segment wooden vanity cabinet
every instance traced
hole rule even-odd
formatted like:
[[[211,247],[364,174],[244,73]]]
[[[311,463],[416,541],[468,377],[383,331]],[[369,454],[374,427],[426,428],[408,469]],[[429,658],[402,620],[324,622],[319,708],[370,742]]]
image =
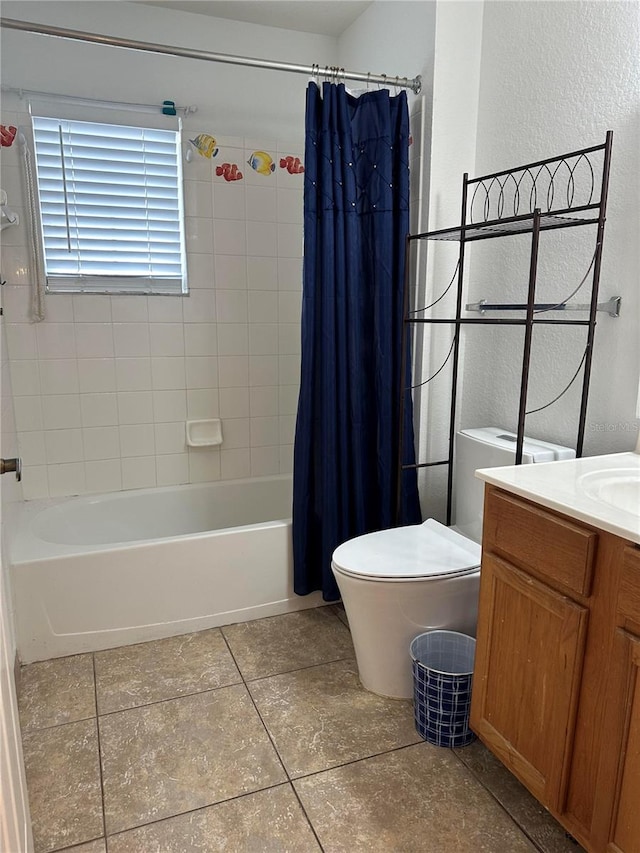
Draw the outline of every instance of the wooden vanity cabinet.
[[[480,738],[590,853],[640,853],[640,547],[491,486],[486,486],[482,566],[471,726]]]

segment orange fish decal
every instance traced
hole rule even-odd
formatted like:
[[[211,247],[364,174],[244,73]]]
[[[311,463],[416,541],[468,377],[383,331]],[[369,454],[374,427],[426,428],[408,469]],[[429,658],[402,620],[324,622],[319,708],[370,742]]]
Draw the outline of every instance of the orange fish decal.
[[[225,181],[230,182],[241,180],[243,179],[243,173],[238,170],[238,164],[224,163],[216,167],[216,176],[220,177],[224,177]]]
[[[280,168],[287,170],[289,174],[302,174],[305,170],[303,165],[302,165],[299,157],[289,156],[285,158],[280,158]]]

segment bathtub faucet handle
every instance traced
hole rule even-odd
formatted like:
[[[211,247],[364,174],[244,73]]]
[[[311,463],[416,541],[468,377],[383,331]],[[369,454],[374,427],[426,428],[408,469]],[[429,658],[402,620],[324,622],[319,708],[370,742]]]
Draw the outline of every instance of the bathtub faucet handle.
[[[11,472],[15,472],[17,481],[21,482],[22,466],[21,458],[4,459],[0,459],[0,475]]]

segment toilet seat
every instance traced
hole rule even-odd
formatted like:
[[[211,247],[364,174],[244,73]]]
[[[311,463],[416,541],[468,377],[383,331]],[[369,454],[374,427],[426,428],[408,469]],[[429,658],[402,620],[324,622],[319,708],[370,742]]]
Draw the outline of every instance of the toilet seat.
[[[332,567],[335,571],[363,580],[396,582],[459,576],[477,571],[480,567],[481,555],[481,546],[431,518],[422,524],[389,529],[366,534],[343,543],[333,552]]]

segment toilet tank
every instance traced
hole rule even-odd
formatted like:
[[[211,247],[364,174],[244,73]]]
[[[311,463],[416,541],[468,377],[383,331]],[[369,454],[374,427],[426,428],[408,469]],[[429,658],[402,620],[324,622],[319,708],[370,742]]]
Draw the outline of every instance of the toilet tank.
[[[462,430],[457,433],[454,462],[453,514],[453,526],[464,535],[477,542],[481,541],[484,491],[484,482],[474,476],[476,469],[513,465],[515,461],[517,435],[497,427],[478,428]],[[538,463],[575,458],[575,451],[568,447],[524,437],[522,464]]]

